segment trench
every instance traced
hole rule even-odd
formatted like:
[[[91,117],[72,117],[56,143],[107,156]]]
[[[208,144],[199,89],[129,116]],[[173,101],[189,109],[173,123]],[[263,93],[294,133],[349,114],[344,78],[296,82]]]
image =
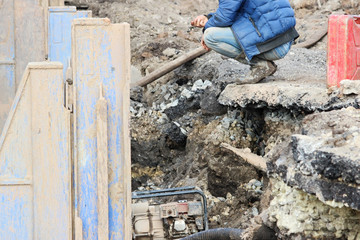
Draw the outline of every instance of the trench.
[[[246,108],[223,106],[217,103],[220,90],[226,86],[222,83],[215,87],[193,89],[200,76],[194,77],[193,65],[187,65],[178,71],[167,84],[153,84],[145,89],[139,88],[132,90],[131,112],[132,162],[132,190],[152,190],[176,187],[195,186],[204,191],[208,198],[209,220],[210,227],[225,227],[246,228],[250,226],[250,219],[257,216],[263,209],[267,208],[268,202],[262,200],[269,181],[266,174],[255,168],[232,153],[227,152],[220,148],[220,144],[224,142],[238,148],[248,148],[257,155],[264,156],[271,151],[273,146],[298,130],[301,120],[306,114],[298,110],[259,108]],[[210,66],[201,69],[204,79],[216,78],[218,73]],[[186,96],[186,88],[193,92],[193,96]],[[211,102],[211,108],[203,102]],[[201,82],[205,85],[206,80]],[[171,97],[165,96],[170,93]]]
[[[313,161],[317,156],[317,149],[312,147],[320,143],[331,149],[344,145],[346,150],[346,141],[351,145],[356,143],[357,119],[358,101],[356,95],[343,96],[338,93],[326,94],[323,86],[303,85],[271,83],[244,88],[248,93],[235,89],[234,99],[240,95],[236,102],[229,98],[224,101],[226,105],[222,105],[219,100],[235,77],[241,76],[248,70],[244,66],[210,53],[183,66],[144,88],[133,88],[131,95],[132,180],[133,191],[163,189],[175,187],[195,186],[203,190],[207,198],[210,228],[237,228],[255,231],[255,235],[264,229],[265,235],[269,240],[275,236],[285,239],[294,239],[305,236],[316,239],[319,235],[326,239],[347,238],[351,239],[358,230],[355,223],[360,217],[356,207],[358,191],[355,187],[334,179],[323,178],[311,172],[325,170],[331,154],[326,153],[321,162]],[[251,152],[270,160],[270,171],[263,173],[237,155],[220,147],[221,143],[226,143],[238,149],[250,148]],[[356,159],[343,159],[325,172],[332,172],[345,161],[350,167]],[[354,179],[352,175],[344,170],[336,176],[352,176],[343,179]],[[271,88],[281,89],[285,84],[285,89],[280,95]],[[286,67],[290,66],[284,59],[282,72],[286,72]],[[345,196],[336,203],[331,203],[337,196]],[[337,216],[341,216],[338,221],[330,212],[335,212]],[[346,222],[350,225],[335,224],[339,221]],[[314,162],[307,165],[305,160]],[[346,196],[355,196],[352,200]],[[257,239],[267,239],[263,236]]]

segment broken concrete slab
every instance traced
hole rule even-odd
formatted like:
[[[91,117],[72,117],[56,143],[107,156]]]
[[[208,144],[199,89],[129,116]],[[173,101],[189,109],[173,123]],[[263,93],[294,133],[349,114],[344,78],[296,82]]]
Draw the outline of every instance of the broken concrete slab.
[[[273,197],[271,201],[269,209],[262,213],[261,216],[268,226],[276,227],[279,230],[277,239],[359,239],[359,235],[360,227],[359,223],[360,217],[360,212],[346,207],[340,208],[334,208],[320,201],[314,196],[308,194],[298,189],[287,186],[284,182],[276,180],[272,180],[272,189]]]
[[[342,80],[340,83],[340,85],[341,93],[345,95],[349,95],[353,94],[357,95],[360,94],[360,81],[356,80]]]
[[[350,107],[345,109],[311,114],[304,118],[301,133],[293,135],[289,141],[288,147],[284,148],[281,154],[274,159],[270,159],[270,163],[268,163],[268,173],[272,176],[280,176],[284,182],[291,186],[301,189],[308,193],[316,195],[319,200],[331,206],[336,207],[346,206],[360,211],[360,191],[359,187],[360,181],[358,174],[360,170],[359,138],[360,122],[360,110]]]
[[[275,82],[241,85],[229,84],[219,97],[219,102],[224,105],[235,107],[252,108],[282,108],[299,110],[307,112],[321,111],[325,111],[352,106],[359,109],[359,98],[355,95],[345,97],[340,95],[339,91],[336,91],[329,95],[325,85],[321,85],[315,86],[311,83],[305,83],[281,81],[273,81]]]
[[[279,107],[290,108],[301,108],[308,111],[315,111],[328,103],[328,96],[325,87],[314,87],[311,85],[306,86],[298,84],[294,84],[286,82],[273,82],[271,83],[265,83],[241,85],[232,84],[227,86],[220,96],[219,102],[224,105],[260,108],[266,107],[275,108]],[[315,99],[313,95],[317,96]]]

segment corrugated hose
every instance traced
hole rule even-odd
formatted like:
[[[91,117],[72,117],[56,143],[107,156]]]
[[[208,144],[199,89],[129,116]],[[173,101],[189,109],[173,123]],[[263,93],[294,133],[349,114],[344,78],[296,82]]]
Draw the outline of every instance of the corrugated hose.
[[[219,228],[215,229],[212,229],[204,231],[182,238],[182,240],[241,240],[241,233],[244,231],[240,229],[230,228]]]

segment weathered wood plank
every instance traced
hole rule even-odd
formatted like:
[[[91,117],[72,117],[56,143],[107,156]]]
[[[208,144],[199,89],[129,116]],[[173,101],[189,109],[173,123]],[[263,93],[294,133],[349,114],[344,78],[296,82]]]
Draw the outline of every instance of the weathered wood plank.
[[[251,150],[247,148],[248,149],[240,149],[233,147],[226,143],[222,143],[220,146],[235,154],[239,156],[245,161],[257,168],[261,170],[266,172],[267,167],[266,164],[266,159],[258,155],[251,153]]]

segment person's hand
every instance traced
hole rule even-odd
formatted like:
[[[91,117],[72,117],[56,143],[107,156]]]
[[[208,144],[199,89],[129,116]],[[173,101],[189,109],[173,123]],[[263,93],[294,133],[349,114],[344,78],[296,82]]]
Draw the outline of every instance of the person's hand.
[[[191,25],[195,27],[204,27],[208,20],[209,19],[205,16],[203,15],[199,15],[201,16],[197,16],[192,22],[191,20]]]
[[[201,42],[202,47],[206,50],[209,51],[211,50],[206,44],[204,41],[204,35],[202,35]]]

